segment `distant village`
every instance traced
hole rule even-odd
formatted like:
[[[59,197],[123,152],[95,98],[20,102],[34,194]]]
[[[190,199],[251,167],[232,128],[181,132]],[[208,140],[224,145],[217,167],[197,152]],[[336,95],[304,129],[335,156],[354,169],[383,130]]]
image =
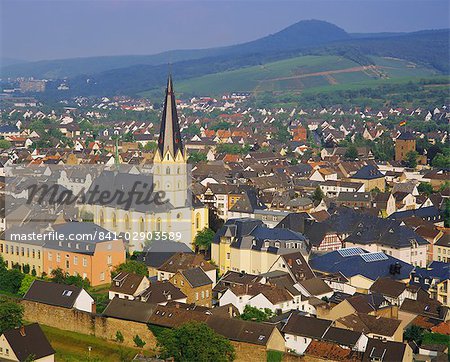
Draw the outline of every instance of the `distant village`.
[[[330,108],[316,109],[255,107],[248,93],[232,93],[218,98],[204,97],[176,100],[176,86],[169,77],[163,108],[149,100],[126,97],[78,98],[59,103],[58,110],[30,96],[5,94],[0,99],[1,114],[0,139],[1,222],[0,255],[4,264],[0,277],[4,279],[13,271],[22,282],[15,287],[0,282],[0,291],[15,295],[23,309],[23,319],[31,324],[2,331],[0,338],[0,359],[21,361],[32,354],[36,361],[53,361],[56,353],[39,325],[90,335],[131,346],[156,349],[159,329],[176,329],[191,321],[202,322],[232,343],[238,361],[264,360],[273,351],[283,354],[285,361],[447,361],[449,345],[438,341],[450,337],[450,177],[450,155],[448,145],[449,105],[430,105],[430,109],[410,108]],[[122,190],[150,179],[169,195],[172,209],[93,204],[77,207],[25,202],[31,180],[41,185],[57,182],[62,192],[99,187]],[[15,239],[13,235],[33,232],[44,234],[56,232],[67,237],[61,241]],[[179,232],[182,240],[148,240],[143,234]],[[45,85],[34,82],[21,82],[23,91],[40,91]],[[70,241],[68,235],[91,235],[88,242]],[[113,234],[108,240],[98,238],[98,231]],[[98,173],[88,173],[82,166],[98,168]],[[157,361],[140,355],[138,360]]]

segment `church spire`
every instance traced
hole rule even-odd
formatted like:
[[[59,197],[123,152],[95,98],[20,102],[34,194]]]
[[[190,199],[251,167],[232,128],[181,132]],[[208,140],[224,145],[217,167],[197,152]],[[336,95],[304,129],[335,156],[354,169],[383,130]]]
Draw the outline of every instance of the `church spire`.
[[[180,150],[183,155],[183,149],[177,113],[175,97],[173,91],[172,76],[169,74],[166,91],[164,107],[162,117],[159,137],[158,142],[158,148],[162,158],[163,158],[168,150],[171,154],[174,159]]]

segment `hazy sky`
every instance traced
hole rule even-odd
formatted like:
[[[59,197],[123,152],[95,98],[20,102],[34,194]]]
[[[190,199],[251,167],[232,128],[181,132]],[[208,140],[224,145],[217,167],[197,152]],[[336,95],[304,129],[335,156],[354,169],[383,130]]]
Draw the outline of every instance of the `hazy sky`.
[[[203,48],[234,44],[251,40],[277,31],[300,20],[311,18],[329,21],[351,32],[411,31],[449,27],[449,0],[323,0],[271,1],[251,0],[229,1],[197,1],[189,0],[179,1],[81,0],[77,1],[65,0],[0,0],[1,45],[0,50],[2,57],[30,60],[107,55],[136,54],[151,54],[166,50],[188,48]]]

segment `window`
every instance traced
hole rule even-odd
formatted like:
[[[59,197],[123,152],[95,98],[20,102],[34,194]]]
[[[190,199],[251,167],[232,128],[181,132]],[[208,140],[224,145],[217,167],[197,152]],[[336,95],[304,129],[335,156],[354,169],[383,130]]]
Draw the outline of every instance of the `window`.
[[[196,229],[199,230],[200,228],[200,221],[201,221],[200,217],[200,213],[197,213],[196,216],[195,221],[196,225]]]
[[[112,224],[115,229],[117,226],[117,220],[116,213],[113,213],[112,216]]]
[[[128,230],[130,229],[130,222],[129,215],[127,214],[125,214],[125,229]]]
[[[83,258],[83,267],[87,267],[87,259],[85,258]]]
[[[107,263],[108,265],[112,265],[112,257],[113,256],[109,255],[107,257]]]
[[[199,294],[197,291],[195,294],[195,298],[198,302],[199,298]]]
[[[226,259],[229,260],[230,260],[230,253],[227,253],[226,255]]]
[[[76,256],[75,255],[73,261],[74,265],[78,265],[78,257]]]
[[[170,168],[168,165],[166,168],[166,174],[169,175],[170,175]]]
[[[58,263],[59,261],[60,263],[61,259],[60,255],[58,252],[57,257],[56,259]]]
[[[201,299],[204,299],[205,298],[204,291],[201,291]]]
[[[48,254],[48,260],[51,261],[52,261],[52,254],[50,251]]]
[[[100,274],[100,281],[104,281],[105,279],[105,274],[106,273],[102,272]]]
[[[66,290],[64,290],[62,294],[63,296],[68,297],[72,295],[72,291]]]

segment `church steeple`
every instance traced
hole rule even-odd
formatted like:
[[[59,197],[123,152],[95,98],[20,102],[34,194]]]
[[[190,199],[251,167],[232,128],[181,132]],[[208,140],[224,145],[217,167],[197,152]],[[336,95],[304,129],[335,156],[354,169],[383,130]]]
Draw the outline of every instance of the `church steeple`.
[[[169,75],[167,84],[164,107],[162,117],[159,137],[158,142],[158,148],[162,159],[166,154],[168,150],[172,157],[176,159],[179,150],[182,154],[184,153],[182,143],[176,107],[176,102],[173,90],[172,77]]]

